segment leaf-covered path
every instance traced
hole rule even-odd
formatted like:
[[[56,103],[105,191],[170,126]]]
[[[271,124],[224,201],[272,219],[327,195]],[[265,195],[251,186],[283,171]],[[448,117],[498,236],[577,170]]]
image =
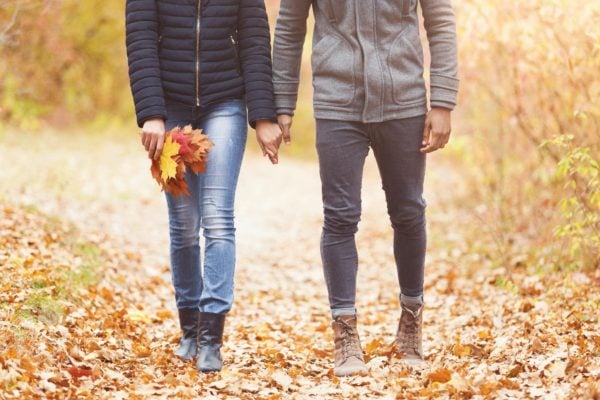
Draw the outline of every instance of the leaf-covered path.
[[[219,374],[203,375],[171,355],[178,337],[168,263],[168,241],[165,200],[150,177],[147,162],[134,140],[49,134],[36,137],[9,135],[0,141],[0,152],[11,167],[0,170],[0,262],[4,276],[0,293],[0,398],[233,398],[251,399],[406,398],[598,398],[600,340],[598,322],[599,278],[576,272],[555,279],[511,269],[489,267],[485,249],[474,248],[469,238],[461,237],[459,225],[472,220],[458,200],[463,190],[458,169],[439,156],[430,158],[427,194],[429,207],[430,247],[427,264],[424,345],[428,366],[415,371],[388,357],[399,314],[398,288],[391,246],[391,234],[376,168],[369,160],[363,191],[363,220],[358,238],[360,265],[358,295],[359,329],[370,369],[369,377],[338,379],[332,375],[332,336],[318,247],[321,219],[320,192],[317,162],[283,159],[277,168],[250,152],[245,159],[237,197],[238,253],[235,305],[226,322],[225,369]]]

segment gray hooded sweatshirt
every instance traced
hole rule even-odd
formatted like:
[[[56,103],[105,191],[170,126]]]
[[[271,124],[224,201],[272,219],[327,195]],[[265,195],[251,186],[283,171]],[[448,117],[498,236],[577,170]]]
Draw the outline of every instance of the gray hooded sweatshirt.
[[[325,119],[376,122],[420,116],[427,112],[427,101],[424,77],[423,52],[419,33],[418,2],[421,6],[431,53],[430,84],[430,103],[432,107],[454,108],[459,84],[457,77],[457,51],[455,21],[451,0],[282,0],[275,33],[273,62],[275,98],[278,114],[293,114],[296,106],[303,45],[305,39],[308,13],[312,4],[315,17],[312,60],[315,118]]]

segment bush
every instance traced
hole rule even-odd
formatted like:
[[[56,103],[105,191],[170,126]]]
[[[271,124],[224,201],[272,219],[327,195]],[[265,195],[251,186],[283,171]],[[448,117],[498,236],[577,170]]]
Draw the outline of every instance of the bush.
[[[469,137],[468,156],[464,158],[472,181],[470,197],[487,206],[486,221],[492,228],[495,243],[499,244],[496,254],[497,262],[505,263],[514,258],[516,252],[526,252],[531,263],[557,267],[594,268],[599,266],[598,249],[598,217],[600,210],[598,199],[598,155],[600,151],[600,45],[600,3],[580,0],[534,0],[526,2],[508,2],[497,0],[466,0],[458,3],[462,87],[458,119],[461,131]]]
[[[0,38],[2,57],[0,61],[0,119],[29,127],[41,118],[48,118],[53,122],[61,123],[96,119],[104,113],[119,118],[132,113],[127,83],[124,43],[124,6],[121,0],[93,0],[87,1],[67,0],[59,1],[9,0],[0,6],[0,32],[7,31]]]

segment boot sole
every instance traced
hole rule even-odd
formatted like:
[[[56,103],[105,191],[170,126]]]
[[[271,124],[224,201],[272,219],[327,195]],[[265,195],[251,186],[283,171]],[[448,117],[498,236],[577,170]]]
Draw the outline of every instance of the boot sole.
[[[400,362],[412,367],[425,367],[427,364],[425,360],[419,359],[414,359],[400,358],[399,360]]]
[[[186,361],[190,361],[196,359],[197,353],[197,351],[194,352],[193,351],[191,355],[190,352],[188,352],[181,354],[178,349],[174,353],[175,356],[181,360]]]
[[[176,357],[181,360],[187,362],[195,360],[196,356],[195,355],[191,356],[184,356],[177,354],[175,354]]]
[[[359,368],[351,370],[345,371],[336,371],[334,368],[334,375],[338,377],[362,376],[367,376],[369,372],[367,368],[365,367],[363,368]]]

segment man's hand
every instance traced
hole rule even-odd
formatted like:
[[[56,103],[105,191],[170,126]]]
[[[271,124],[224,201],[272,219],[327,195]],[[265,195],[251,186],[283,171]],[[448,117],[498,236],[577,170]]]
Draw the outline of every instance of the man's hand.
[[[164,120],[159,118],[151,119],[144,122],[141,135],[141,140],[150,158],[156,160],[160,157],[164,143],[165,125]]]
[[[289,145],[291,142],[291,129],[293,118],[292,116],[283,114],[278,116],[278,122],[283,134],[283,139],[285,143]]]
[[[432,108],[427,115],[425,125],[423,136],[423,147],[420,149],[421,153],[430,153],[442,148],[448,143],[451,131],[451,111],[443,108]]]
[[[278,164],[278,152],[282,139],[282,132],[278,124],[268,120],[259,120],[256,124],[256,134],[257,140],[263,152],[263,156],[267,155],[272,163],[273,164]]]

